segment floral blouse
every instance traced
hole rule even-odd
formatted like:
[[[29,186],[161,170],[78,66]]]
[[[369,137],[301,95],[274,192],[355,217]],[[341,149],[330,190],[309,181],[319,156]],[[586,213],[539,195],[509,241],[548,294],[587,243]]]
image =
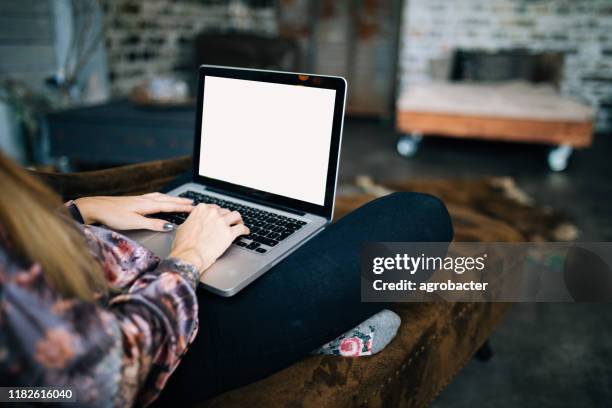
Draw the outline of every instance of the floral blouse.
[[[10,247],[0,239],[0,386],[70,386],[80,404],[90,406],[117,406],[146,405],[156,398],[196,334],[198,325],[195,289],[199,274],[194,266],[172,258],[161,261],[150,251],[121,235],[103,228],[92,226],[81,226],[89,248],[102,265],[112,291],[115,295],[96,304],[75,299],[67,300],[51,289],[46,282],[40,266],[16,258],[10,251]],[[78,213],[75,207],[70,209],[72,214]]]

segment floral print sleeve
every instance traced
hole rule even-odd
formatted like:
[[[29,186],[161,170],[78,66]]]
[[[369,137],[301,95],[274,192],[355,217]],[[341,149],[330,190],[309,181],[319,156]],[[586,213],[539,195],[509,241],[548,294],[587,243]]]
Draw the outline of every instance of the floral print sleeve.
[[[81,226],[93,255],[100,260],[114,295],[108,299],[95,303],[64,299],[47,285],[39,264],[28,264],[10,253],[10,248],[0,240],[0,386],[71,386],[80,403],[87,406],[118,406],[145,405],[155,399],[196,335],[198,323],[195,290],[198,274],[194,266],[172,258],[161,261],[151,252],[125,237],[105,229],[92,226]]]

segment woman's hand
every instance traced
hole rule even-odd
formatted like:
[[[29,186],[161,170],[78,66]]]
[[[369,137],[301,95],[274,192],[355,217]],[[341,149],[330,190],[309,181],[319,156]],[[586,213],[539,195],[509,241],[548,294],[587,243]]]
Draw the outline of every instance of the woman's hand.
[[[191,212],[194,208],[190,199],[175,197],[159,193],[151,193],[140,196],[110,197],[103,196],[78,198],[75,202],[86,224],[99,223],[118,230],[146,229],[156,231],[169,231],[173,229],[173,225],[164,220],[144,217],[148,215],[163,212]]]
[[[177,230],[176,236],[170,256],[186,261],[196,266],[202,272],[211,266],[226,250],[237,236],[249,234],[249,229],[244,225],[241,217],[238,212],[220,208],[216,205],[198,204],[193,210],[187,219]]]

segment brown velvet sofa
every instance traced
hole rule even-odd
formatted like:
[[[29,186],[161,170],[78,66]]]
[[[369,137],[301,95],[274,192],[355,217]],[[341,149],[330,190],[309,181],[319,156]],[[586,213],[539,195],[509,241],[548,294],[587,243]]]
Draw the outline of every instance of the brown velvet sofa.
[[[497,303],[406,303],[389,306],[402,318],[402,324],[397,336],[383,352],[375,356],[355,359],[330,356],[310,356],[265,379],[218,396],[202,403],[201,407],[281,406],[286,407],[381,407],[419,407],[429,405],[488,338],[496,324],[501,320],[510,305]],[[67,174],[35,172],[66,199],[90,195],[122,195],[157,191],[191,167],[190,157],[125,166],[106,170]],[[457,239],[461,240],[462,231],[466,231],[464,239],[473,240],[474,229],[495,221],[475,215],[466,216],[452,210]],[[338,212],[342,214],[372,198],[364,196],[354,199],[340,198],[337,203]],[[487,240],[521,240],[520,235],[489,224],[489,231],[500,231],[500,237],[488,232]]]

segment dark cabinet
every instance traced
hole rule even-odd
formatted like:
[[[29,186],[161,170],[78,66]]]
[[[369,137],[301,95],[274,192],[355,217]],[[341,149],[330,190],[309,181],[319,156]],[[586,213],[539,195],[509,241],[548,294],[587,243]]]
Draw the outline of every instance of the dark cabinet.
[[[127,101],[116,101],[99,105],[65,110],[49,114],[47,118],[50,142],[50,152],[53,157],[65,157],[74,162],[113,164],[134,163],[149,160],[169,158],[192,153],[195,115],[195,108],[182,108],[162,109],[138,107]]]

